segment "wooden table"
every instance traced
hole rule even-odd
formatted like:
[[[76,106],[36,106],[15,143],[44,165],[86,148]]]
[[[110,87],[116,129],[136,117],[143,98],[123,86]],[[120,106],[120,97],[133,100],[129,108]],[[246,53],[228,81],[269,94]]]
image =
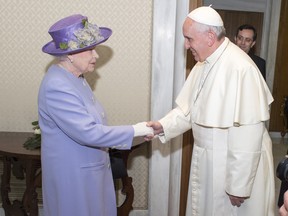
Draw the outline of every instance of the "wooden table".
[[[1,189],[2,205],[4,209],[6,216],[26,216],[28,212],[30,216],[38,216],[38,202],[36,188],[41,186],[41,171],[39,171],[41,166],[40,154],[40,150],[26,150],[23,146],[24,141],[33,134],[29,133],[7,132],[0,132],[0,153],[3,157],[3,171],[1,185]],[[10,185],[11,169],[12,165],[15,161],[19,164],[20,163],[22,168],[25,172],[26,182],[26,187],[24,192],[22,201],[14,201],[12,204],[9,199]]]
[[[38,202],[36,189],[41,187],[41,163],[40,150],[28,150],[23,147],[23,144],[27,138],[32,136],[32,133],[12,132],[0,132],[0,153],[3,157],[3,171],[1,185],[1,190],[2,204],[6,216],[38,216]],[[13,204],[9,199],[11,170],[11,168],[15,162],[15,161],[19,164],[25,173],[26,181],[26,187],[23,196],[22,201],[13,201]],[[122,205],[117,208],[117,216],[128,216],[130,211],[133,209],[134,191],[132,183],[132,178],[128,176],[121,176],[122,186],[122,192],[126,197]],[[122,156],[126,167],[129,154],[132,150],[139,146],[135,146],[130,150],[121,151]],[[132,144],[136,145],[145,142],[142,138],[135,138]]]

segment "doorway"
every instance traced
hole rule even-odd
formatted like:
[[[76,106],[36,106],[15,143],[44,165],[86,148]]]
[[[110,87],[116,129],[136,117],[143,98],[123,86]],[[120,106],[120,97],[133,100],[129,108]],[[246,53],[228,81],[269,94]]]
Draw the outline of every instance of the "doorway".
[[[271,114],[269,127],[269,131],[280,132],[286,132],[287,129],[284,124],[284,116],[281,116],[282,110],[282,106],[284,102],[284,97],[288,96],[288,50],[287,48],[288,46],[287,36],[288,32],[288,1],[282,1],[281,4],[280,20],[279,25],[278,41],[275,68],[274,78],[273,91],[274,102],[272,103],[271,110]],[[281,133],[282,137],[286,133]]]

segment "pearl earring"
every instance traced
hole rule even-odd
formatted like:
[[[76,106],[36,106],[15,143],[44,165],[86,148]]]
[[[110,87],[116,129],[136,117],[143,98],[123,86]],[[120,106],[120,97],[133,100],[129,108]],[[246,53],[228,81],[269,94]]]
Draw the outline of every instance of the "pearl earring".
[[[70,63],[73,63],[73,59],[69,57],[66,57],[69,59]]]

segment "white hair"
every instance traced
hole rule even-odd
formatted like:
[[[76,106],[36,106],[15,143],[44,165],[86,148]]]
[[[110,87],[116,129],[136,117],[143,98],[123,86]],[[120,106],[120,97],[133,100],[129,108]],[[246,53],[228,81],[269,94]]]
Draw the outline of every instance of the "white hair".
[[[218,41],[219,40],[226,36],[226,31],[224,26],[213,26],[200,23],[196,22],[198,26],[197,27],[198,31],[203,32],[207,32],[211,31],[215,33],[217,37]]]

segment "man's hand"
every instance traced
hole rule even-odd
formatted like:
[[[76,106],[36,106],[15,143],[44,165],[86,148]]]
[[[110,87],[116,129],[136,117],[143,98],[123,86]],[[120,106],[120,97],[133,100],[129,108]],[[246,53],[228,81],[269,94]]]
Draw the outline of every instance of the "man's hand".
[[[163,128],[161,124],[159,123],[161,122],[155,121],[149,121],[148,123],[147,121],[147,126],[150,127],[152,127],[154,131],[154,135],[158,135],[162,133],[163,133]]]
[[[247,198],[243,197],[239,197],[228,194],[231,204],[234,206],[240,207],[243,202],[244,204],[244,200]]]
[[[163,132],[163,128],[161,124],[159,123],[161,122],[155,121],[149,121],[148,123],[147,121],[147,126],[153,128],[154,134],[155,135],[148,135],[144,137],[146,138],[143,138],[147,141],[149,141],[152,140],[155,136],[156,135],[161,135]]]

